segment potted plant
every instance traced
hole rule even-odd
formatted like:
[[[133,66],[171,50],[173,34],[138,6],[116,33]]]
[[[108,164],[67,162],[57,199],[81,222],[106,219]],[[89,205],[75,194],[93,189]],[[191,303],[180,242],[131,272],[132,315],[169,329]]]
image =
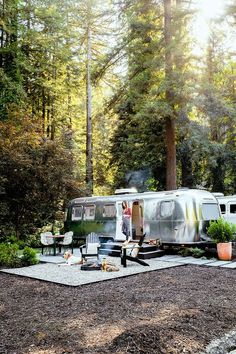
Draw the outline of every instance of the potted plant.
[[[233,224],[227,221],[223,218],[220,218],[216,221],[211,221],[209,226],[207,229],[207,233],[217,244],[217,250],[218,258],[221,260],[231,260],[232,258],[232,242],[231,242],[235,237],[234,233],[236,232],[236,225]]]

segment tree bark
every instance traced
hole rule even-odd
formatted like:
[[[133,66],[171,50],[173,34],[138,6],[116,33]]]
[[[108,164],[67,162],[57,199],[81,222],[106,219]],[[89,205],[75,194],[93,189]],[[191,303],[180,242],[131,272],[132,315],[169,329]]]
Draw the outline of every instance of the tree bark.
[[[164,25],[165,47],[165,73],[167,85],[166,94],[166,99],[169,104],[172,108],[172,111],[174,111],[174,107],[173,102],[174,95],[172,87],[173,57],[171,50],[172,34],[172,0],[164,0]],[[166,188],[167,190],[171,190],[176,189],[176,156],[175,133],[175,118],[170,113],[166,118],[166,125],[165,123],[166,132]]]
[[[0,56],[0,68],[3,68],[3,57],[2,50],[4,46],[4,33],[3,24],[0,24],[0,33],[1,31],[0,40],[0,49],[1,47]],[[4,11],[5,5],[5,1],[3,0],[1,4],[1,18],[4,19],[5,15],[5,9]]]
[[[90,25],[91,7],[90,0],[88,0],[87,5],[87,51],[86,74],[86,111],[87,115],[86,119],[87,123],[86,142],[86,179],[88,194],[91,195],[93,194],[93,157],[92,134],[92,99],[91,76],[91,29]]]

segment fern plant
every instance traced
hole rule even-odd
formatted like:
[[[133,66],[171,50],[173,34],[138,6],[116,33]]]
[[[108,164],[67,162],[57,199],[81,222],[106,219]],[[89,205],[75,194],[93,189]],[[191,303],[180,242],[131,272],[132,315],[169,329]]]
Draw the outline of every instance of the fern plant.
[[[207,229],[207,233],[216,243],[220,243],[229,242],[233,240],[234,240],[235,236],[236,229],[236,225],[233,224],[229,222],[222,218],[219,219],[215,221],[211,221],[209,226]]]

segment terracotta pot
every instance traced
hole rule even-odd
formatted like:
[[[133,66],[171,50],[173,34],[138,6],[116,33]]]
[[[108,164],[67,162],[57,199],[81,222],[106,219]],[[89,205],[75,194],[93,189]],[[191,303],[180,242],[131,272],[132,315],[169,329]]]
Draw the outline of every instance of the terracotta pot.
[[[219,243],[217,244],[217,248],[218,258],[221,260],[228,261],[232,259],[232,242],[227,242],[225,243]]]

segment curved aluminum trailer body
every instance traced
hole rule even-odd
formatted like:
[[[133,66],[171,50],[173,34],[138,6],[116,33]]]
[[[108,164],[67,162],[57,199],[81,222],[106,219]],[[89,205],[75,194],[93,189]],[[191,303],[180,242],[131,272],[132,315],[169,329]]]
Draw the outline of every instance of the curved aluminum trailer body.
[[[65,230],[72,230],[77,238],[85,238],[88,233],[95,232],[101,236],[117,240],[125,240],[126,236],[122,232],[122,201],[127,201],[132,211],[132,217],[130,221],[130,233],[134,239],[145,233],[147,239],[160,239],[162,243],[184,244],[198,243],[211,240],[206,236],[206,229],[209,224],[210,220],[217,220],[220,216],[220,209],[216,199],[211,193],[206,191],[193,189],[180,189],[180,190],[161,192],[148,192],[96,197],[76,198],[69,203],[65,225]]]

